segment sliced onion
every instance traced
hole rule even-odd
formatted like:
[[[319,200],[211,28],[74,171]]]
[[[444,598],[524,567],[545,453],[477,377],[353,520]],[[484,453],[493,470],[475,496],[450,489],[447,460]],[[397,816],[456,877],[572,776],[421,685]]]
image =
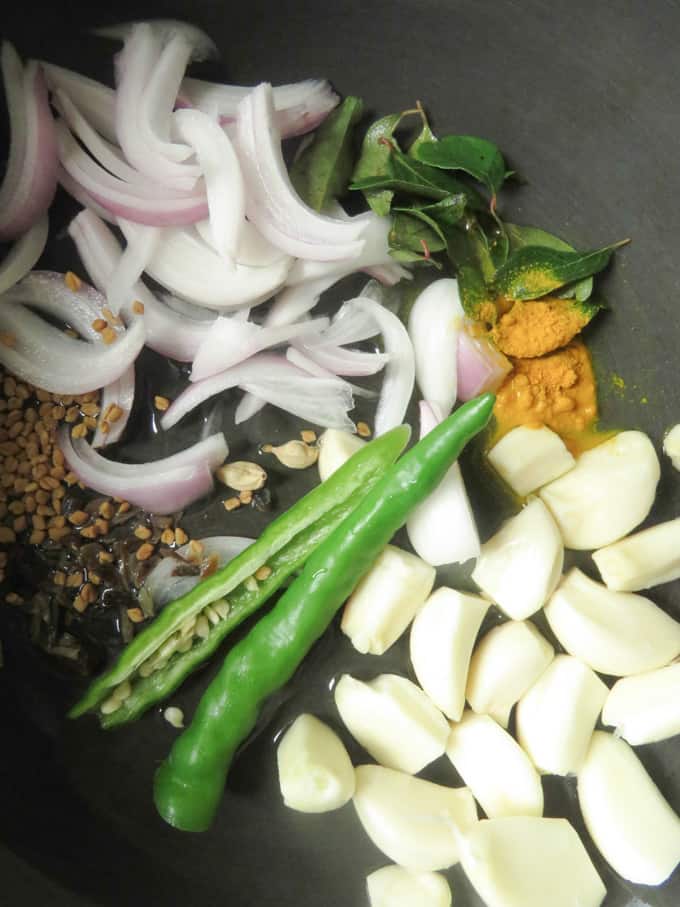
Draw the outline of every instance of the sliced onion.
[[[145,183],[128,183],[114,177],[96,163],[78,144],[63,123],[56,122],[56,131],[59,160],[67,173],[92,199],[115,216],[152,226],[188,224],[204,219],[208,213],[206,197],[201,187],[192,194],[180,194],[173,190]]]
[[[193,563],[191,556],[196,546],[190,542],[176,550],[173,556],[163,557],[150,572],[143,583],[142,589],[150,596],[156,607],[160,608],[190,591],[202,578],[201,574],[186,576],[177,571],[184,563]],[[239,536],[216,536],[193,540],[201,545],[201,562],[195,565],[201,567],[207,562],[214,561],[217,569],[221,568],[253,543],[253,539]]]
[[[236,258],[245,216],[245,190],[239,163],[231,142],[222,128],[203,112],[196,110],[177,110],[173,116],[173,126],[178,134],[196,153],[205,182],[210,219],[211,231],[216,250],[232,263]]]
[[[254,416],[267,405],[267,401],[253,394],[246,392],[239,402],[235,411],[234,418],[234,423],[237,425],[244,423]]]
[[[292,259],[285,257],[267,267],[250,267],[239,264],[233,269],[228,267],[223,258],[202,242],[196,231],[168,228],[163,231],[161,241],[147,268],[149,274],[170,291],[191,301],[218,309],[228,309],[254,305],[269,298],[284,282]],[[133,236],[137,225],[121,224],[127,240]]]
[[[98,421],[97,428],[92,442],[93,448],[99,448],[119,441],[126,427],[134,404],[135,386],[135,372],[134,365],[131,365],[121,377],[103,388],[100,397],[100,410],[103,417]],[[112,406],[118,407],[122,413],[116,421],[108,421],[104,418]],[[109,427],[108,431],[102,431],[102,425],[105,420]]]
[[[69,175],[60,163],[58,174],[58,179],[59,183],[68,194],[85,208],[93,212],[100,218],[108,223],[115,224],[116,220],[115,216],[101,205]]]
[[[149,20],[136,20],[97,28],[93,30],[94,34],[104,37],[124,41],[128,38],[136,26],[143,24],[148,26],[162,43],[168,42],[173,36],[180,34],[191,47],[191,60],[198,62],[208,60],[217,59],[219,55],[215,42],[199,27],[181,20],[161,18]]]
[[[458,365],[457,381],[458,387],[458,398],[462,401],[467,401],[484,392],[496,390],[512,368],[511,362],[485,338],[474,338],[465,330],[459,332],[457,353]]]
[[[373,265],[363,269],[367,274],[385,286],[391,287],[397,285],[401,279],[409,280],[412,279],[413,274],[395,262],[389,262],[381,265]]]
[[[274,121],[283,138],[304,134],[316,128],[337,104],[340,99],[326,80],[307,80],[301,82],[273,87]],[[211,115],[218,115],[223,124],[233,123],[237,120],[238,105],[252,89],[248,87],[223,85],[186,77],[181,86],[179,102],[183,105],[196,107]]]
[[[298,349],[294,347],[289,347],[286,352],[286,358],[294,365],[311,375],[322,378],[336,378],[335,373],[324,368],[317,363]],[[352,383],[346,382],[354,396],[369,399],[375,399],[378,395],[376,392]]]
[[[296,341],[295,345],[310,359],[329,371],[336,375],[351,376],[365,376],[374,374],[383,369],[389,360],[388,354],[373,353],[356,350],[348,350],[338,346],[329,346],[325,344],[306,343],[302,341]]]
[[[412,394],[415,381],[415,362],[412,344],[405,327],[397,316],[390,312],[374,301],[360,297],[346,304],[348,312],[355,309],[370,315],[375,319],[383,338],[385,350],[389,357],[375,416],[375,436],[381,435],[402,422]]]
[[[360,237],[365,227],[365,220],[342,221],[318,214],[302,202],[292,186],[281,151],[280,134],[275,126],[271,86],[264,82],[247,95],[238,107],[237,135],[237,149],[246,186],[247,210],[248,217],[269,240],[291,255],[318,260],[336,260],[359,255],[364,247]]]
[[[421,392],[428,401],[437,405],[445,417],[450,413],[457,398],[457,361],[458,335],[465,323],[465,315],[460,301],[457,280],[445,278],[433,282],[418,296],[410,312],[408,330],[414,349],[417,381]]]
[[[134,298],[134,289],[145,270],[160,241],[161,233],[160,228],[140,225],[135,225],[134,238],[128,243],[108,279],[106,289],[106,295],[110,306],[114,312],[118,312]]]
[[[115,117],[116,98],[115,91],[108,86],[71,70],[43,61],[42,65],[48,85],[53,92],[60,90],[64,92],[84,117],[96,130],[101,135],[109,141],[117,144]]]
[[[121,311],[128,319],[134,311],[132,305],[137,300],[145,307],[143,317],[146,330],[146,345],[162,354],[181,361],[192,361],[201,343],[209,333],[212,321],[200,321],[183,316],[158,300],[141,281],[132,287],[132,297]],[[76,245],[81,259],[91,279],[100,291],[104,291],[122,253],[117,239],[102,221],[93,211],[84,210],[69,224],[69,232]]]
[[[5,292],[19,282],[34,266],[44,251],[48,236],[49,228],[48,214],[44,214],[30,229],[16,240],[0,265],[0,294]]]
[[[322,330],[328,323],[328,319],[323,318],[281,327],[265,327],[233,317],[218,317],[196,354],[190,378],[192,382],[199,381],[233,366],[264,350],[302,336]]]
[[[439,485],[412,513],[406,524],[410,542],[418,555],[432,566],[440,566],[444,564],[463,563],[472,558],[478,557],[480,552],[480,541],[474,517],[467,494],[459,464],[455,462]],[[433,405],[420,401],[420,435],[421,439],[442,421],[442,413]]]
[[[239,239],[236,257],[239,264],[254,267],[267,267],[287,257],[284,252],[270,243],[248,220],[244,219],[239,231]],[[194,225],[197,232],[205,244],[219,252],[213,236],[212,228],[209,220],[201,220]]]
[[[52,393],[81,394],[100,388],[118,379],[135,360],[144,344],[145,335],[143,321],[137,318],[123,336],[108,346],[74,339],[40,318],[24,306],[4,300],[0,310],[0,329],[13,339],[13,346],[0,345],[0,361],[7,369],[26,381]]]
[[[346,414],[352,407],[352,395],[347,383],[336,379],[317,379],[294,366],[283,357],[261,352],[248,360],[209,378],[189,385],[175,400],[161,419],[161,424],[164,429],[170,428],[202,402],[223,391],[238,386],[260,398],[303,418],[328,427],[347,427],[349,420]]]
[[[69,467],[87,487],[104,494],[123,499],[152,513],[167,514],[182,509],[210,492],[213,487],[211,468],[202,448],[206,441],[194,446],[173,457],[141,464],[122,464],[109,461],[94,451],[84,439],[72,439],[67,427],[63,425],[58,434],[58,443]]]
[[[297,321],[315,307],[323,293],[338,280],[333,274],[329,277],[309,281],[284,288],[277,296],[270,309],[265,320],[265,326],[270,327],[288,325]]]
[[[0,52],[0,61],[10,117],[10,145],[8,165],[0,190],[0,240],[16,239],[31,228],[47,211],[56,193],[58,164],[55,138],[54,121],[50,110],[45,78],[39,65],[33,60],[23,67],[12,45],[5,41]]]
[[[218,432],[205,438],[191,446],[161,460],[151,461],[165,469],[192,467],[198,463],[205,464],[212,473],[225,461],[229,451],[223,432]],[[133,476],[140,468],[139,464],[113,461],[106,459],[107,468],[110,473],[123,477]],[[93,465],[100,464],[103,458],[86,442],[78,448],[79,456],[83,462]]]
[[[182,164],[193,153],[190,147],[168,141],[170,119],[177,91],[190,56],[190,46],[182,36],[176,33],[161,50],[159,41],[146,23],[135,25],[126,38],[123,49],[116,59],[116,131],[118,142],[130,164],[154,182],[167,187],[191,191],[200,175],[200,168],[194,164]]]

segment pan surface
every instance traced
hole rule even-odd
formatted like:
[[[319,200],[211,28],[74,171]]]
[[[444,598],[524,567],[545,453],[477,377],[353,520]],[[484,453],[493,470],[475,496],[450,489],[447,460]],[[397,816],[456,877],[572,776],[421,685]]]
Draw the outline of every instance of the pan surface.
[[[359,94],[377,115],[411,107],[418,98],[428,107],[438,130],[487,136],[498,143],[526,183],[503,194],[500,206],[509,220],[543,226],[584,249],[631,237],[602,284],[611,309],[597,319],[588,337],[600,378],[603,422],[647,431],[659,449],[664,431],[680,419],[676,368],[680,343],[679,296],[680,83],[676,77],[680,5],[670,0],[554,3],[543,0],[356,0],[331,2],[148,2],[43,4],[27,2],[4,4],[0,29],[22,52],[102,77],[110,76],[111,45],[86,36],[88,26],[151,16],[183,17],[203,27],[218,42],[223,62],[204,70],[211,77],[242,84],[327,76],[342,94]],[[70,725],[62,717],[81,685],[31,648],[16,614],[0,605],[0,631],[6,659],[0,674],[0,903],[50,903],[60,905],[225,905],[357,907],[366,904],[364,876],[387,862],[360,831],[352,806],[326,816],[306,816],[283,809],[277,783],[273,735],[304,710],[336,723],[328,682],[343,670],[366,678],[383,671],[408,671],[404,646],[380,659],[357,656],[335,628],[321,641],[261,730],[237,758],[215,827],[204,835],[184,835],[165,826],[153,810],[150,780],[176,734],[157,712],[124,730],[104,734],[89,720]],[[676,907],[680,900],[680,873],[658,890],[626,884],[605,865],[584,836],[609,891],[605,907]],[[680,811],[680,738],[637,751],[676,811]],[[238,436],[224,419],[233,452],[251,454],[258,442],[295,436],[296,424],[266,409]],[[191,515],[194,534],[259,532],[266,518],[246,512],[229,526],[214,508]],[[546,779],[546,815],[566,815],[582,831],[574,783]],[[64,207],[53,221],[54,238],[42,263],[63,270],[76,262],[62,229],[73,209]],[[676,516],[680,502],[680,478],[665,461],[654,520]],[[209,670],[191,680],[172,700],[190,714],[210,675]],[[489,534],[503,515],[484,487],[476,493],[484,531]],[[450,873],[457,907],[478,907],[481,903],[458,868]],[[277,503],[286,507],[313,479],[307,476],[279,482]],[[655,590],[652,597],[680,619],[680,589],[674,584]],[[451,767],[440,759],[426,776],[455,784]],[[350,753],[359,761],[367,759],[357,746]],[[613,375],[622,376],[626,386],[615,388]]]

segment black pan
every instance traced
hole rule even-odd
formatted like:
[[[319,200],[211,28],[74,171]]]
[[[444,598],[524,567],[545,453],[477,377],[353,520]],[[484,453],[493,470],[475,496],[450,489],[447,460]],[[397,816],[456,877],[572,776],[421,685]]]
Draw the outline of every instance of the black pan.
[[[502,208],[514,221],[540,224],[585,249],[631,236],[603,284],[610,307],[588,334],[600,378],[603,419],[608,425],[643,428],[659,446],[665,429],[680,419],[677,385],[680,206],[680,83],[676,77],[680,6],[677,2],[504,0],[355,0],[279,2],[170,2],[41,4],[17,0],[4,4],[0,28],[23,52],[101,76],[110,75],[110,47],[85,36],[87,26],[152,15],[190,18],[216,38],[225,63],[208,71],[233,82],[284,82],[311,76],[328,76],[342,93],[361,94],[378,114],[403,109],[419,98],[431,109],[438,130],[483,135],[497,142],[527,182],[502,196]],[[364,836],[349,805],[331,816],[303,816],[282,808],[276,778],[273,735],[303,709],[335,722],[328,684],[333,675],[348,669],[364,676],[383,670],[408,670],[403,647],[381,660],[357,657],[335,629],[321,642],[263,728],[237,759],[214,829],[198,837],[174,832],[157,818],[151,800],[151,776],[176,733],[155,713],[132,727],[105,735],[89,720],[67,725],[63,717],[80,684],[32,649],[14,612],[0,606],[5,665],[0,674],[0,903],[76,905],[253,905],[355,907],[366,904],[364,876],[387,862]],[[680,901],[680,874],[660,889],[635,888],[619,879],[587,844],[609,890],[606,907],[676,907]],[[676,740],[639,749],[640,756],[676,810],[680,809],[680,742]],[[293,424],[264,413],[240,438],[227,429],[235,451],[252,454],[256,442],[286,436]],[[239,525],[225,523],[224,511],[198,509],[192,517],[194,530],[257,532],[265,518],[239,513]],[[573,784],[546,780],[546,814],[567,816],[582,830]],[[665,462],[655,518],[678,514],[680,479]],[[63,269],[74,262],[68,241],[58,234],[72,210],[66,206],[55,220],[56,234],[43,263]],[[211,672],[193,678],[173,700],[190,713]],[[459,870],[450,873],[457,907],[481,904]],[[502,512],[483,488],[477,495],[486,533],[498,523]],[[655,591],[654,599],[680,618],[680,591],[674,584]],[[285,506],[310,478],[278,482],[278,502]],[[427,776],[451,783],[451,769],[441,761]],[[612,374],[623,376],[625,389],[615,389]]]

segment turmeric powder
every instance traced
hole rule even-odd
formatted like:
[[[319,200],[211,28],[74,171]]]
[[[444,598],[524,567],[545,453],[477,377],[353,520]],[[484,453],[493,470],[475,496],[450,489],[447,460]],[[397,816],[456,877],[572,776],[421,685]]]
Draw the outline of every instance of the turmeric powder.
[[[604,439],[593,434],[587,435],[597,417],[597,401],[595,379],[589,354],[583,342],[577,339],[558,351],[537,358],[518,358],[513,360],[514,369],[497,393],[495,412],[497,423],[496,440],[516,425],[546,425],[561,435],[572,452],[578,452]]]
[[[571,300],[546,297],[535,301],[516,301],[510,310],[501,316],[490,332],[495,345],[507,356],[522,358],[531,358],[545,355],[563,347],[571,341],[589,321],[593,313]]]

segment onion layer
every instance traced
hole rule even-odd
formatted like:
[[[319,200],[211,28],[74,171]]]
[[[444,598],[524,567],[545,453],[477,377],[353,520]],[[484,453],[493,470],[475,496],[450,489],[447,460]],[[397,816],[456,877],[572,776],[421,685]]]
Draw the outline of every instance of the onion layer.
[[[0,265],[0,294],[4,293],[20,281],[34,266],[44,251],[48,236],[49,228],[48,214],[45,214],[25,233],[16,240]]]

